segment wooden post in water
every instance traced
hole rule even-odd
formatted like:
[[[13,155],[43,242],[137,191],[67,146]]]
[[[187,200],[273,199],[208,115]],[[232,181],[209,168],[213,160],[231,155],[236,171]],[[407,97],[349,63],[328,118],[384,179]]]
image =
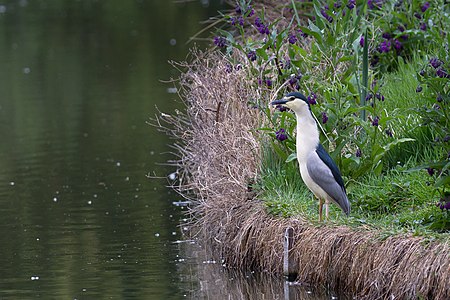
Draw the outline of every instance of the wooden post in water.
[[[294,242],[294,231],[292,227],[287,227],[285,231],[284,240],[284,244],[283,267],[283,272],[288,281],[293,281],[296,279],[297,273],[297,268],[296,264],[293,259],[293,255],[292,250]]]

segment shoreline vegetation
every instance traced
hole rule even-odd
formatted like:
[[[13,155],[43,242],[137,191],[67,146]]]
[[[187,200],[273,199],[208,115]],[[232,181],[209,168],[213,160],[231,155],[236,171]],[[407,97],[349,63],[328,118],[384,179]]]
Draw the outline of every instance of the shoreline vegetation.
[[[450,299],[450,236],[445,188],[448,167],[439,160],[447,145],[429,142],[441,137],[439,130],[448,131],[436,117],[435,102],[441,96],[439,112],[445,111],[449,88],[448,77],[444,76],[429,82],[417,76],[415,67],[424,69],[435,52],[428,54],[423,50],[431,45],[415,41],[417,47],[422,47],[421,56],[407,54],[408,43],[402,44],[403,50],[393,58],[388,58],[376,46],[388,41],[393,45],[398,39],[383,37],[384,32],[372,24],[380,21],[383,1],[368,1],[379,3],[374,14],[366,2],[358,9],[378,17],[367,16],[364,24],[356,11],[357,1],[345,1],[343,10],[317,7],[324,4],[318,1],[297,6],[291,1],[265,3],[241,1],[234,11],[224,18],[234,30],[220,30],[214,41],[217,47],[204,52],[192,49],[188,62],[173,64],[181,73],[177,87],[187,110],[170,114],[162,114],[158,123],[173,139],[177,158],[171,163],[178,168],[174,189],[194,203],[190,208],[190,234],[213,252],[216,260],[228,268],[247,271],[263,272],[279,276],[283,274],[283,241],[286,228],[292,227],[294,231],[293,259],[297,266],[297,281],[328,288],[361,299]],[[325,133],[322,141],[338,161],[348,188],[353,211],[347,220],[336,207],[330,211],[330,221],[317,223],[317,204],[302,183],[296,163],[291,158],[294,123],[289,112],[280,112],[269,108],[267,104],[287,91],[298,89],[308,96],[314,112]],[[336,25],[339,14],[344,12],[362,24],[350,30],[348,26]],[[329,41],[335,52],[325,53],[318,39]],[[339,33],[352,36],[351,43],[339,44]],[[368,60],[374,59],[375,52],[381,65],[368,67]],[[336,37],[332,43],[326,33],[330,30]],[[430,9],[442,2],[431,0]],[[432,108],[424,112],[418,109],[428,105]],[[440,63],[446,67],[449,63],[440,57]],[[426,67],[427,72],[433,71],[434,65]],[[292,66],[286,69],[287,56]],[[413,2],[420,8],[427,4]],[[417,105],[417,110],[403,108]],[[317,26],[321,36],[313,32]],[[388,67],[388,59],[396,61]],[[358,54],[362,59],[351,61]]]

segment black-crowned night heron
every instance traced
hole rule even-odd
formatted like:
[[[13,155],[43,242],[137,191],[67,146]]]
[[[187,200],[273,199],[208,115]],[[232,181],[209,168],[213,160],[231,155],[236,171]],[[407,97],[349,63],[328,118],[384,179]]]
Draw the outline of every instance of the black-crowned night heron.
[[[328,206],[330,202],[336,203],[348,217],[350,210],[350,203],[347,197],[345,186],[339,170],[335,163],[320,143],[319,138],[319,133],[315,119],[312,114],[307,98],[303,94],[296,92],[288,94],[281,99],[273,101],[271,105],[279,105],[289,108],[295,113],[297,122],[296,139],[296,149],[297,159],[299,164],[301,177],[306,185],[319,200],[319,221],[322,221],[322,212],[324,202],[326,219],[328,217]]]

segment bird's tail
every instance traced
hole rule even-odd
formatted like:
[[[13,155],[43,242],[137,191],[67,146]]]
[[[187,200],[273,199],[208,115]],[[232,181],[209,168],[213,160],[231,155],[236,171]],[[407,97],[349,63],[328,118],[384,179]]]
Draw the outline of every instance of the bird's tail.
[[[344,213],[348,216],[349,216],[351,209],[351,205],[349,201],[347,196],[346,196],[343,202],[340,206]]]

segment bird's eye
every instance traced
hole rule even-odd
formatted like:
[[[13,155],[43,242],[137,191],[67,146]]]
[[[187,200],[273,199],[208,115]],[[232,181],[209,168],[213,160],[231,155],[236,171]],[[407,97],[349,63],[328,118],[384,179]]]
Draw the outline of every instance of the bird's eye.
[[[291,101],[293,101],[295,98],[296,97],[292,96],[288,99]]]

